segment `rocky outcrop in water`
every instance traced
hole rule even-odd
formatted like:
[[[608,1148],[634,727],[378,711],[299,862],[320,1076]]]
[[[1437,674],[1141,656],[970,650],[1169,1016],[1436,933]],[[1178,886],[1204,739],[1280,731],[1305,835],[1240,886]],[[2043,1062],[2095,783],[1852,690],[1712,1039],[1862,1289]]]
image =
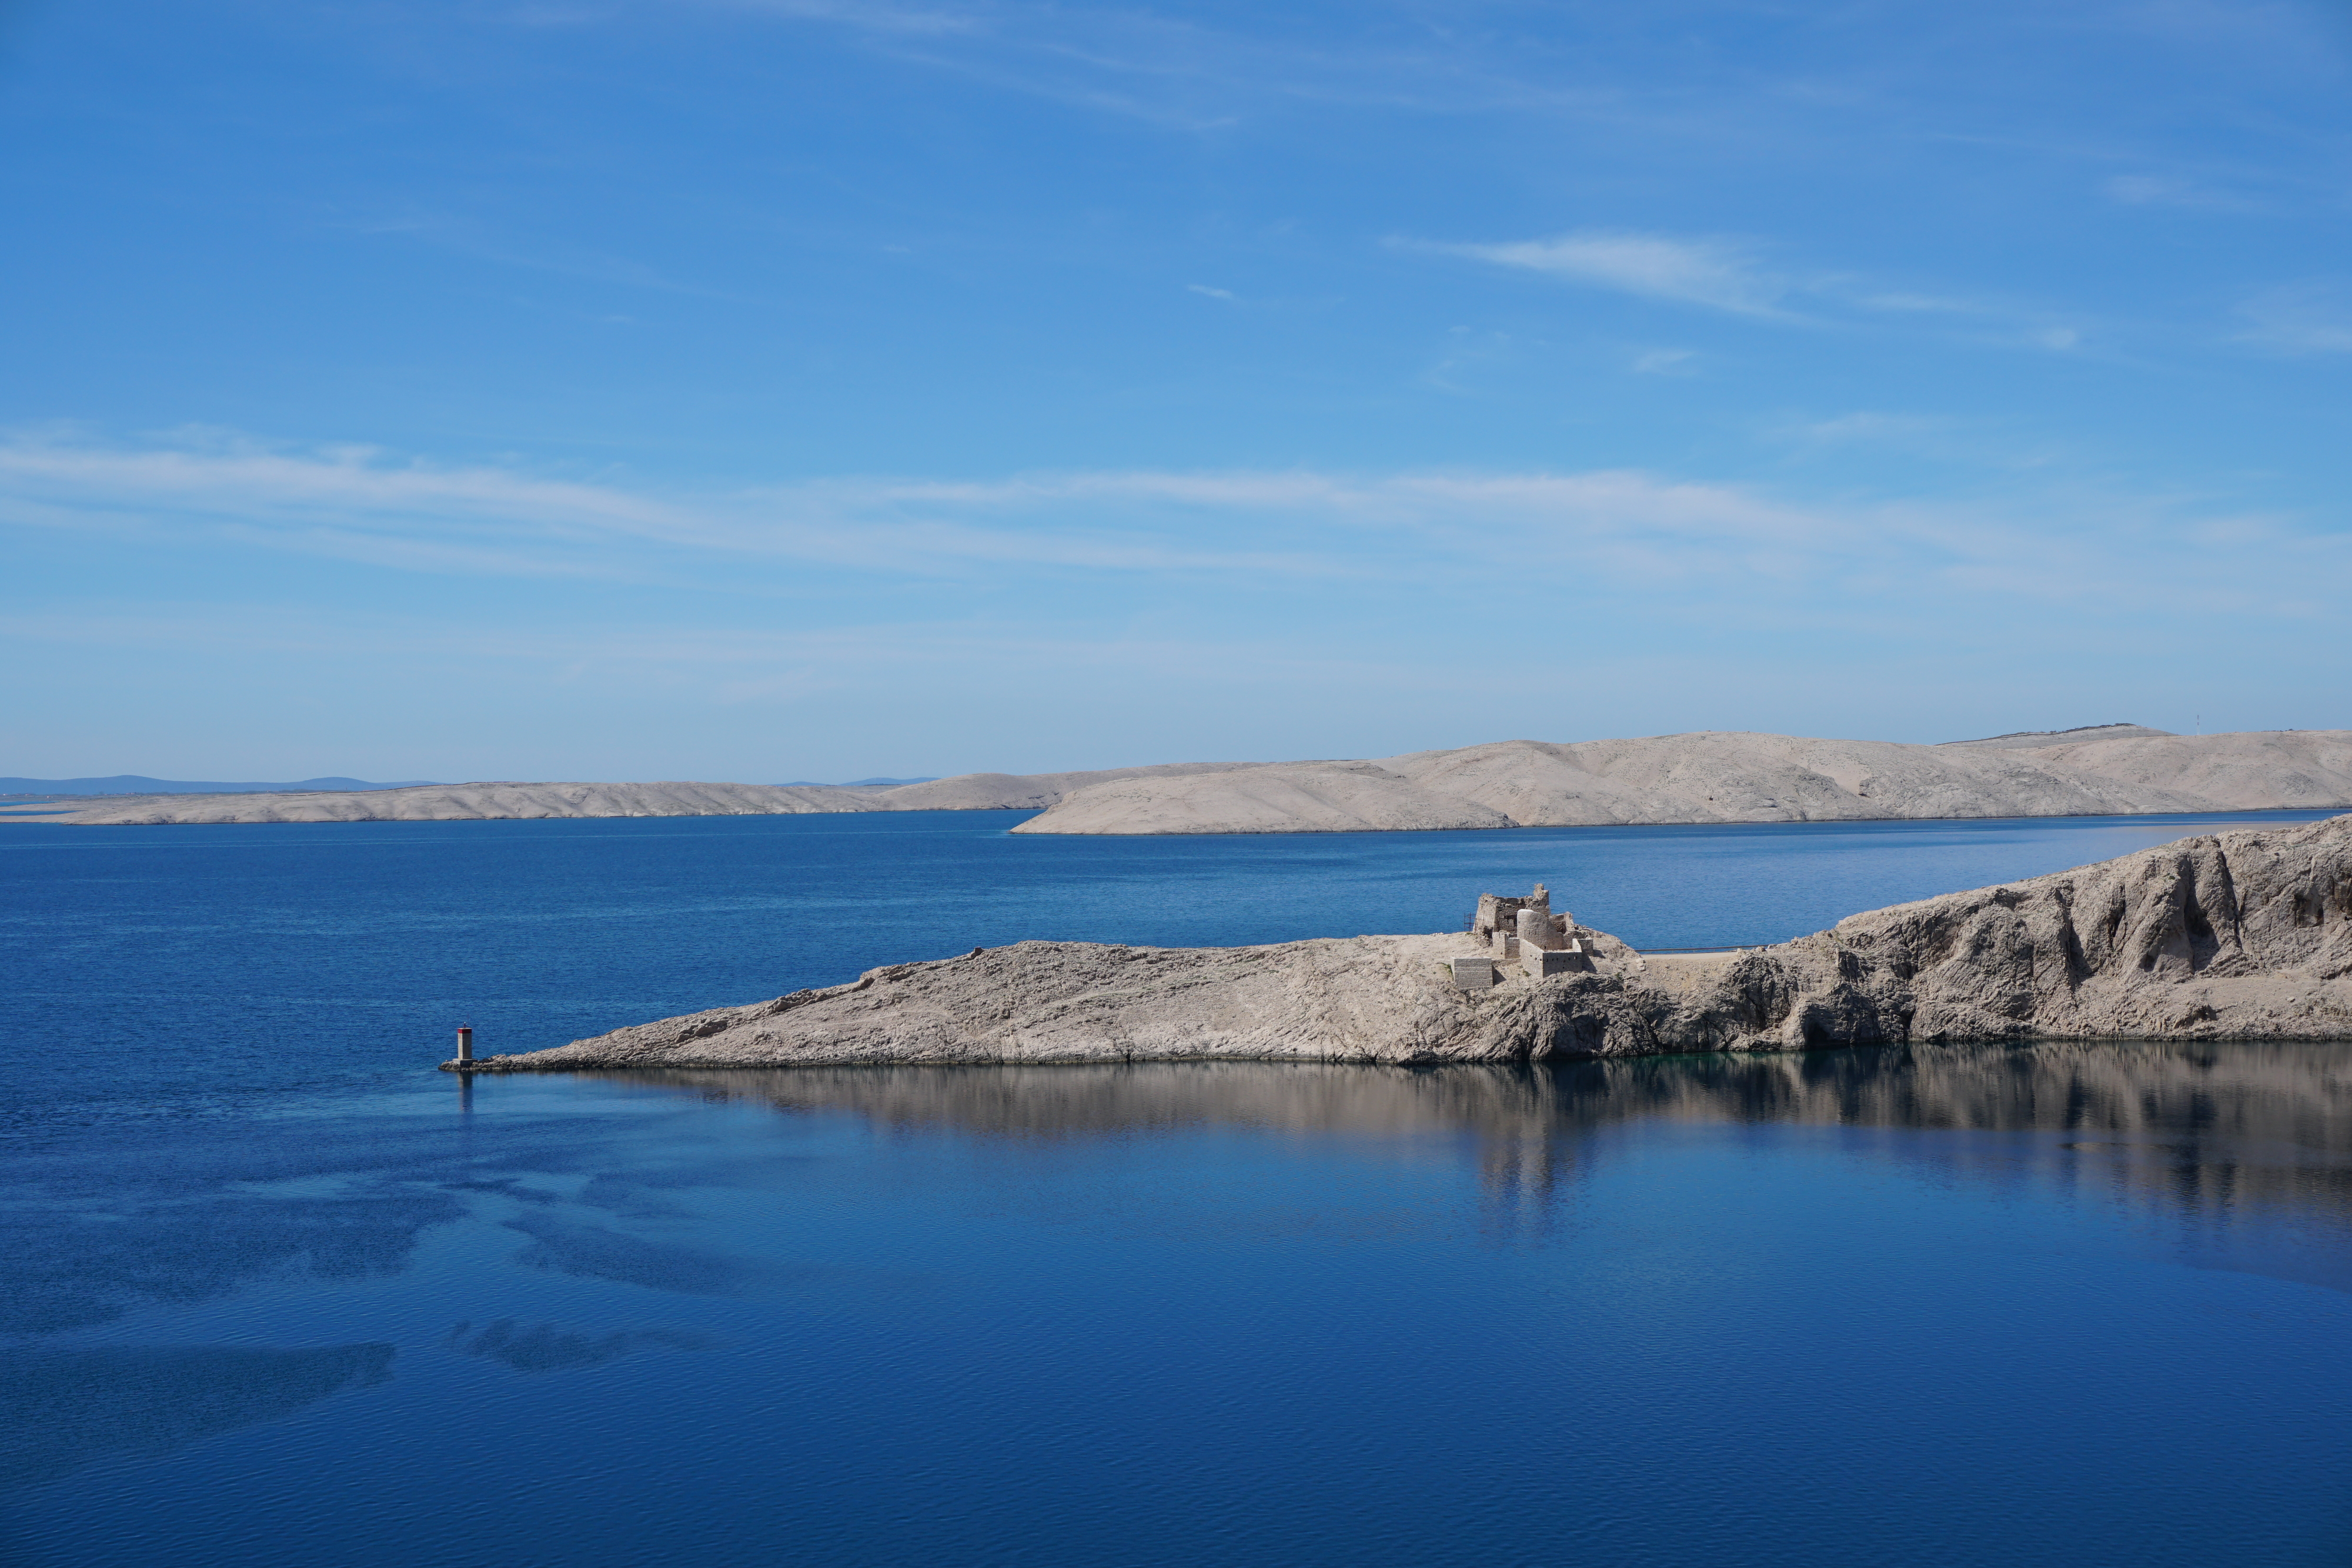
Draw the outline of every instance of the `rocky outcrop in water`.
[[[1535,980],[1507,962],[1492,989],[1459,989],[1450,960],[1492,951],[1467,934],[1325,939],[1242,948],[1162,949],[1043,941],[870,971],[854,983],[644,1024],[560,1048],[477,1063],[484,1071],[982,1062],[1110,1062],[1223,1058],[1425,1064],[1968,1040],[2124,1038],[2156,1040],[2352,1038],[2352,816],[2306,826],[2196,837],[2070,872],[1870,912],[1791,943],[1711,958],[1645,957],[1612,937],[1584,929],[1585,968]]]

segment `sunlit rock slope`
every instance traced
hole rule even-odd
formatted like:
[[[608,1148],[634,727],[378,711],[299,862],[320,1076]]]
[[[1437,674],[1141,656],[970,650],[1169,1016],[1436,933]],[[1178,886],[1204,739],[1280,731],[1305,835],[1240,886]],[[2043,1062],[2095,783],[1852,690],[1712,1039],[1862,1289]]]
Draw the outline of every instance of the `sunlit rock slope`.
[[[2118,725],[2064,734],[1933,746],[1717,732],[1566,744],[1513,740],[1364,762],[1290,763],[1174,777],[1118,779],[1077,789],[1014,831],[1028,833],[1129,834],[1339,831],[1689,822],[2068,816],[2352,806],[2352,731],[2288,731],[2187,737]]]

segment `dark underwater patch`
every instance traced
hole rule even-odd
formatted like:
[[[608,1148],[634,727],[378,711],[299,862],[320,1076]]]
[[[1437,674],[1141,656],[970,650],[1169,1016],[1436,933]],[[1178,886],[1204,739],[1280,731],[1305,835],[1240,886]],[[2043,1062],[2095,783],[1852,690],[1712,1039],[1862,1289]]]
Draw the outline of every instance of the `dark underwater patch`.
[[[709,1342],[702,1335],[674,1330],[616,1331],[598,1335],[572,1332],[551,1322],[520,1327],[512,1320],[499,1320],[476,1332],[469,1322],[456,1325],[445,1343],[462,1353],[494,1360],[525,1374],[599,1366],[641,1350],[657,1348],[693,1350],[707,1348]]]
[[[550,1216],[529,1215],[507,1221],[508,1227],[535,1239],[516,1258],[524,1264],[555,1271],[688,1294],[724,1295],[739,1293],[750,1282],[752,1270],[740,1261],[685,1248],[652,1241],[600,1227],[568,1223]]]
[[[347,1387],[378,1384],[387,1379],[395,1347],[383,1343],[361,1343],[315,1349],[280,1350],[232,1347],[111,1347],[0,1352],[0,1487],[20,1487],[50,1480],[91,1463],[112,1458],[161,1456],[205,1438],[291,1414]]]

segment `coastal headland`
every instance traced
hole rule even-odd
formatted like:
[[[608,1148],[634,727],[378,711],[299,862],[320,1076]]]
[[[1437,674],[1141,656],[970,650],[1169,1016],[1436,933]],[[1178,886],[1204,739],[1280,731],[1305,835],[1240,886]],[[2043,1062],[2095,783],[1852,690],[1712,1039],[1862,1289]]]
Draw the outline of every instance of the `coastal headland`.
[[[557,1048],[466,1063],[471,1071],[736,1068],[908,1063],[1082,1063],[1227,1059],[1433,1065],[1718,1051],[1781,1051],[1856,1045],[2121,1038],[2155,1040],[2352,1039],[2352,815],[2311,824],[2198,836],[2064,873],[1871,911],[1789,943],[1712,955],[1646,955],[1549,910],[1548,898],[1482,899],[1475,930],[1424,936],[1370,936],[1232,948],[1171,949],[1031,941],[950,959],[877,967],[851,983],[637,1025]]]
[[[363,790],[116,797],[0,810],[0,819],[74,826],[389,821],[794,814],[950,810],[1036,810],[1015,833],[1121,835],[1457,830],[1544,826],[2085,816],[2352,808],[2352,730],[2289,730],[2184,737],[2127,724],[1931,745],[1717,732],[1559,744],[1518,739],[1370,760],[1192,763],[1043,775],[972,774],[901,786],[781,786],[701,782],[581,783],[485,782]]]

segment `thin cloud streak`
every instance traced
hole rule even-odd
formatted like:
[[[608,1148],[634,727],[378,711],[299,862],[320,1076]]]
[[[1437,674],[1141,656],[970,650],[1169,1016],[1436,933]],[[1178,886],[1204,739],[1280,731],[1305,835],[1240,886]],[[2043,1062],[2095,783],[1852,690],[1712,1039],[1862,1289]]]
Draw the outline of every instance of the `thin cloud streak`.
[[[510,626],[381,612],[328,615],[279,604],[96,602],[29,613],[0,613],[0,642],[110,652],[204,648],[212,653],[445,671],[495,667],[542,671],[544,678],[660,686],[685,683],[719,704],[871,687],[878,681],[933,678],[944,668],[1019,672],[1066,682],[1076,670],[1097,681],[1182,669],[1192,681],[1255,688],[1269,679],[1303,683],[1372,679],[1393,690],[1448,690],[1486,682],[1485,672],[1433,670],[1407,657],[1368,656],[1278,639],[1087,634],[991,621],[903,622],[784,630],[648,623],[597,628]]]
[[[498,533],[510,549],[540,548],[510,567],[531,575],[604,574],[563,558],[561,552],[632,541],[726,554],[781,557],[917,576],[952,562],[1039,565],[1131,571],[1253,570],[1315,574],[1345,573],[1343,563],[1263,550],[1200,551],[1131,535],[979,528],[951,518],[904,515],[924,503],[959,499],[958,487],[866,482],[825,483],[685,501],[650,497],[613,486],[537,478],[501,469],[385,462],[366,448],[314,454],[261,451],[129,450],[23,441],[0,444],[0,501],[17,522],[59,528],[88,525],[162,528],[163,517],[199,517],[247,542],[383,560],[398,547],[466,545],[485,566],[484,536]]]
[[[836,478],[704,496],[651,495],[611,482],[546,478],[502,468],[432,466],[356,447],[304,453],[214,441],[208,449],[119,447],[26,438],[0,443],[0,525],[335,558],[380,568],[460,577],[597,580],[740,593],[804,576],[762,577],[747,563],[806,564],[908,580],[975,578],[1026,584],[1041,569],[1110,580],[1191,578],[1212,589],[1266,580],[1333,585],[1475,584],[1500,567],[1706,601],[1760,579],[1809,592],[1863,583],[1929,583],[2029,602],[2123,606],[2231,591],[2248,571],[2244,551],[2214,543],[2260,526],[2278,554],[2298,554],[2308,590],[2344,579],[2352,541],[2283,519],[2231,517],[2190,502],[2050,495],[1994,506],[1780,499],[1747,487],[1629,471],[1394,473],[1096,471],[958,481]],[[1885,419],[1856,415],[1811,433],[1822,439],[1890,434]]]
[[[709,6],[835,29],[874,51],[1011,92],[1184,131],[1222,131],[1245,119],[1306,103],[1448,113],[1505,110],[1603,113],[1622,110],[1622,86],[1561,88],[1557,74],[1528,70],[1526,37],[1506,54],[1478,35],[1427,27],[1403,44],[1384,31],[1361,41],[1322,37],[1307,45],[1139,8],[1087,8],[995,0],[991,4],[919,7],[846,4],[837,0],[702,0]]]
[[[1586,229],[1543,240],[1480,245],[1448,245],[1430,247],[1443,252],[1649,298],[1702,306],[1741,315],[1771,318],[1784,317],[1778,301],[1789,291],[1786,282],[1759,271],[1746,248],[1722,240],[1679,240],[1659,235]]]
[[[2352,352],[2352,313],[2338,292],[2321,285],[2268,290],[2239,306],[2237,315],[2251,325],[2235,340],[2283,353],[2295,356]]]
[[[1580,230],[1549,238],[1496,244],[1454,244],[1391,239],[1392,247],[1457,256],[1542,275],[1567,283],[1717,311],[1746,319],[1807,327],[1885,325],[1891,319],[1989,324],[2015,331],[2017,343],[2054,351],[2072,350],[2083,341],[2081,328],[2053,319],[2052,312],[2001,302],[1885,287],[1847,273],[1770,271],[1759,265],[1756,245],[1718,236],[1695,239],[1633,231]],[[1633,369],[1653,373],[1674,363],[1644,356]]]

